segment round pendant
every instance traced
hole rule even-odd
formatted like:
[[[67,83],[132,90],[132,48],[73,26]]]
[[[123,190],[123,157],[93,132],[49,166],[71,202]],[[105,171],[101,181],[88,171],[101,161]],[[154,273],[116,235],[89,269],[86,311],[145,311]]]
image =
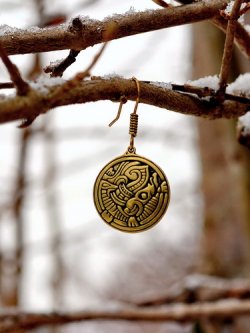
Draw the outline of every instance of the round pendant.
[[[97,210],[102,219],[109,225],[118,230],[132,233],[146,230],[154,226],[162,217],[166,211],[170,200],[170,189],[167,178],[162,170],[153,162],[145,158],[134,153],[127,153],[110,161],[100,172],[94,184],[94,202]]]

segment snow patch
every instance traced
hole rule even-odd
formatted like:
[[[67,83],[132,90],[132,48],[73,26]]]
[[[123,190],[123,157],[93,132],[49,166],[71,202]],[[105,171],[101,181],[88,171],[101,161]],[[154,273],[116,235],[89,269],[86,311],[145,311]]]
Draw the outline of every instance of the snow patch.
[[[172,90],[172,86],[171,82],[163,82],[153,81],[155,82],[151,82],[149,83],[155,86],[160,87],[164,89]]]
[[[230,15],[233,9],[233,7],[235,2],[236,1],[232,0],[227,4],[226,10],[225,8],[225,13],[228,15]],[[246,7],[247,3],[242,3],[240,9],[241,10],[242,10]]]
[[[219,79],[217,75],[213,75],[215,76],[208,76],[192,81],[189,80],[187,83],[190,85],[203,88],[207,87],[208,88],[215,90],[215,91],[219,89]]]
[[[225,14],[230,16],[232,12],[234,4],[234,0],[231,0],[228,4],[225,10]],[[245,29],[249,32],[249,28],[245,23],[245,14],[243,14],[239,17],[238,21],[243,25]],[[241,12],[247,5],[247,2],[243,3],[242,3],[240,8]]]
[[[123,78],[123,77],[115,73],[111,73],[109,74],[104,75],[100,78],[105,79],[112,79],[119,78]]]
[[[247,112],[246,114],[240,117],[239,116],[238,123],[238,128],[242,129],[242,134],[243,136],[247,136],[250,135],[250,112]]]
[[[228,15],[230,15],[232,11],[234,3],[234,0],[231,0],[227,5],[226,10],[225,8],[225,13]]]
[[[49,92],[49,88],[59,85],[61,85],[66,82],[65,81],[64,79],[57,77],[50,77],[43,75],[39,77],[34,81],[29,81],[29,83],[32,89],[36,90],[43,94],[47,94]]]
[[[246,97],[250,98],[250,73],[247,73],[240,75],[234,82],[228,85],[226,92],[231,94],[235,94]]]
[[[29,28],[28,31],[34,33],[40,32],[42,29],[43,31],[43,29],[37,26],[33,26]]]
[[[246,31],[250,34],[250,25],[248,24],[244,24],[244,27]]]
[[[5,25],[0,25],[0,36],[2,36],[11,34],[22,31],[22,29],[17,29],[19,28],[12,27],[8,25],[4,24]]]
[[[50,61],[50,64],[47,66],[45,66],[51,68],[52,67],[56,67],[62,63],[65,59],[66,58],[60,58],[62,59],[58,59],[54,61]]]
[[[136,13],[137,11],[132,5],[129,10],[121,14],[115,13],[104,18],[103,22],[106,22],[112,20],[119,20],[123,18],[132,14]]]

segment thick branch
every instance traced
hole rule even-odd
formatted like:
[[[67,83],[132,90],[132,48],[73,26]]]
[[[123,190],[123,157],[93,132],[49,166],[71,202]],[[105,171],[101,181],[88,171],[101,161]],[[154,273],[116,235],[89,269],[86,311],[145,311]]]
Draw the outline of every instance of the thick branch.
[[[36,29],[18,30],[8,34],[1,36],[1,41],[8,54],[19,54],[43,52],[66,49],[83,50],[90,46],[107,41],[104,34],[111,24],[115,24],[115,30],[110,38],[112,40],[141,33],[152,31],[175,26],[197,22],[203,20],[210,19],[218,15],[219,11],[224,8],[227,2],[226,0],[212,0],[208,1],[170,8],[140,12],[133,12],[122,15],[115,15],[101,21],[86,19],[82,19],[79,25],[79,18],[73,19],[69,27],[65,24],[57,27],[40,29]]]
[[[26,96],[17,96],[0,100],[0,123],[23,119],[34,119],[40,114],[45,113],[49,110],[58,106],[99,101],[104,100],[119,101],[121,96],[125,96],[130,100],[136,100],[137,94],[133,81],[121,78],[113,78],[111,79],[99,79],[84,81],[80,83],[72,89],[67,91],[58,98],[58,91],[62,91],[62,85],[52,87],[48,87],[48,93],[44,94],[44,87],[40,90],[32,91]],[[219,105],[214,101],[209,102],[206,100],[200,99],[190,94],[181,93],[161,86],[161,85],[140,82],[141,90],[141,103],[147,104],[174,111],[187,115],[199,116],[210,119],[223,118],[236,118],[246,113],[249,108],[250,103],[229,100],[225,100],[223,104]],[[65,84],[67,88],[67,81]]]
[[[48,94],[43,94],[43,89],[31,92],[28,96],[5,99],[0,102],[0,123],[16,120],[36,117],[38,115],[46,112],[50,109],[59,106],[80,103],[93,102],[103,100],[119,101],[121,96],[126,96],[127,99],[136,100],[136,91],[132,80],[117,78],[111,79],[98,79],[90,81],[84,81],[70,90],[67,90],[65,94],[60,94],[60,98],[58,98],[58,91],[62,91],[62,85],[56,86],[51,88]],[[204,117],[209,119],[224,118],[235,118],[245,114],[249,107],[249,103],[242,103],[235,101],[226,100],[223,104],[217,106],[215,102],[210,102],[200,99],[188,94],[184,94],[155,84],[141,83],[141,103],[143,103],[178,112],[184,114]],[[67,81],[65,85],[67,88]]]
[[[100,320],[117,321],[125,320],[134,321],[162,322],[171,321],[191,321],[209,318],[225,318],[242,315],[250,314],[250,301],[244,301],[232,300],[228,300],[212,303],[178,304],[152,309],[145,308],[127,308],[115,310],[85,311],[74,313],[50,313],[46,314],[2,312],[0,315],[0,327],[1,333],[8,333],[13,332],[14,329],[31,329],[47,325],[63,324],[72,322]]]

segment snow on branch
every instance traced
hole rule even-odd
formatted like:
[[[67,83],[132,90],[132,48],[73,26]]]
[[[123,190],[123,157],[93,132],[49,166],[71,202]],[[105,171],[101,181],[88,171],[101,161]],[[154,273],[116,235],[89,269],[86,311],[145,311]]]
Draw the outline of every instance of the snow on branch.
[[[68,105],[78,103],[95,102],[101,100],[119,101],[121,96],[125,96],[130,100],[135,100],[137,96],[133,81],[119,77],[102,78],[93,76],[91,80],[80,81],[70,89],[68,89],[68,82],[58,78],[41,80],[37,87],[33,83],[29,96],[0,97],[0,123],[5,123],[11,121],[25,119],[34,119],[39,115],[45,113],[58,106]],[[181,90],[181,86],[177,86],[168,84],[164,84],[140,81],[141,91],[141,103],[148,104],[187,115],[200,116],[208,119],[225,118],[237,118],[245,114],[248,110],[250,106],[250,99],[237,96],[228,96],[223,103],[218,103],[215,98],[203,98],[202,93],[204,89],[200,89],[201,93],[199,98],[199,88],[191,92],[186,88]]]
[[[237,129],[238,141],[243,145],[250,149],[250,111],[243,116],[241,116],[238,120]]]
[[[228,21],[219,15],[220,10],[224,9],[227,3],[227,0],[211,0],[209,1],[201,1],[186,5],[156,10],[149,10],[141,12],[130,11],[127,13],[111,16],[101,21],[91,19],[87,17],[73,18],[69,24],[63,24],[56,27],[42,29],[35,27],[26,30],[16,29],[12,29],[9,27],[0,28],[1,41],[8,54],[19,54],[43,52],[66,49],[77,50],[83,50],[90,46],[107,41],[105,38],[105,31],[110,28],[110,24],[114,24],[115,28],[109,40],[114,40],[119,38],[180,25],[187,24],[209,19],[221,29],[225,31]],[[238,44],[245,54],[250,58],[250,35],[238,22],[236,26],[235,38]]]

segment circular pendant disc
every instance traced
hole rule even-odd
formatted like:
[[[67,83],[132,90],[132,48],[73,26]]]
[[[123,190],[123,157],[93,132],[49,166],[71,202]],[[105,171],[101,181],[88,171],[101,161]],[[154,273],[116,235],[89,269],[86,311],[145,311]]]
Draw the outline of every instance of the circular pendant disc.
[[[155,225],[162,217],[166,211],[169,203],[170,195],[170,189],[167,178],[162,170],[155,164],[151,161],[134,153],[130,154],[127,153],[110,161],[100,172],[95,182],[94,189],[94,202],[97,210],[102,219],[110,226],[121,231],[129,232],[133,233],[143,231]]]

